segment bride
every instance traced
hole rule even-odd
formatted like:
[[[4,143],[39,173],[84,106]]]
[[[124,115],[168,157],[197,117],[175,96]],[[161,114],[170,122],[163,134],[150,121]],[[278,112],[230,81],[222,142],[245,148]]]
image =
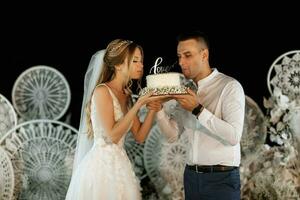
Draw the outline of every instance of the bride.
[[[154,101],[164,97],[151,97],[151,93],[139,98],[135,104],[131,102],[130,93],[131,79],[140,79],[143,74],[143,52],[141,47],[133,42],[128,40],[116,39],[109,43],[106,49],[98,52],[91,59],[85,78],[85,90],[84,94],[78,140],[76,150],[72,177],[66,197],[67,200],[116,200],[120,199],[133,200],[141,199],[140,185],[124,148],[124,140],[126,135],[130,130],[136,140],[141,143],[144,142],[150,130],[155,114],[162,106]],[[137,114],[140,108],[146,103],[149,110],[143,123],[140,122]]]

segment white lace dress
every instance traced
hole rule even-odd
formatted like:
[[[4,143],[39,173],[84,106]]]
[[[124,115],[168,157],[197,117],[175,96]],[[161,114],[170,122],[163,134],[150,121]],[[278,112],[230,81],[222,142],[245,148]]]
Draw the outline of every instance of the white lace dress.
[[[91,150],[86,155],[81,162],[74,173],[67,192],[66,200],[137,200],[141,199],[141,190],[139,182],[134,172],[130,161],[124,148],[124,144],[125,134],[117,144],[111,143],[109,139],[105,135],[104,131],[97,120],[95,105],[92,98],[91,107],[91,117],[94,134],[94,144]],[[109,88],[108,88],[113,100],[114,112],[115,120],[117,121],[124,116],[123,115],[119,101]]]

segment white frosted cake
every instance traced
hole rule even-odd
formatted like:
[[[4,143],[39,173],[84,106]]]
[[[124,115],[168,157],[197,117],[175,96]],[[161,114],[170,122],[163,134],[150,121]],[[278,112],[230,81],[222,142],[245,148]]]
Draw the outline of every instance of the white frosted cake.
[[[146,76],[146,81],[148,89],[149,88],[161,88],[166,86],[171,87],[176,87],[181,85],[180,82],[180,74],[178,73],[164,73],[160,74],[155,74]]]
[[[141,91],[141,95],[143,95],[147,93],[152,90],[155,90],[154,95],[174,94],[182,94],[187,93],[186,88],[187,87],[182,86],[181,83],[181,78],[182,74],[174,72],[169,72],[171,73],[166,73],[147,75],[146,77],[146,81],[147,87],[145,88]]]

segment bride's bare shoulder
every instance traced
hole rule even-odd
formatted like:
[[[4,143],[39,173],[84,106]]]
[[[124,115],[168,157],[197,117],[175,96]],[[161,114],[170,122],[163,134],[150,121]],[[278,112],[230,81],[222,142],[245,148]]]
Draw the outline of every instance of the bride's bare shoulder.
[[[102,84],[100,85],[99,85],[95,88],[94,93],[94,98],[97,100],[101,100],[105,102],[106,100],[110,100],[112,99],[110,94],[109,91],[108,85],[107,87],[105,84]]]

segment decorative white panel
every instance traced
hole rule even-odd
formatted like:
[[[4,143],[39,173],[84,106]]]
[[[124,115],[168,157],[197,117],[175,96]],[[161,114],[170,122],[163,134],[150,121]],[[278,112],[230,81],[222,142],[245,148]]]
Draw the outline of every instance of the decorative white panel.
[[[12,105],[4,96],[0,94],[0,140],[4,135],[6,132],[12,128],[17,125],[17,117],[14,109]]]
[[[140,180],[146,177],[146,172],[144,168],[143,153],[144,144],[141,144],[137,143],[132,135],[132,133],[130,133],[126,135],[125,142],[125,149],[130,160],[133,166],[135,173]]]
[[[183,197],[183,173],[186,161],[188,141],[183,133],[178,140],[172,143],[168,143],[157,125],[154,125],[146,141],[144,149],[144,157],[145,167],[148,175],[150,179],[154,184],[161,198],[182,199]]]
[[[25,71],[19,76],[14,85],[12,92],[12,98],[14,107],[19,115],[24,119],[28,120],[35,119],[51,119],[56,120],[63,116],[68,108],[70,103],[71,95],[70,89],[68,83],[65,78],[60,72],[53,68],[48,66],[40,65],[29,68]]]
[[[290,100],[296,100],[300,101],[300,50],[293,50],[295,51],[290,51],[285,53],[280,56],[274,61],[269,69],[267,77],[267,82],[269,91],[272,95],[275,87],[279,88],[282,92],[283,94],[288,96]]]
[[[47,200],[54,199],[64,199],[66,194],[71,177],[73,163],[73,159],[76,145],[77,130],[68,125],[58,121],[50,120],[33,120],[18,125],[7,133],[0,141],[0,145],[2,145],[7,152],[12,162],[15,174],[15,181],[14,196],[18,199],[23,199],[38,200],[43,199]]]
[[[147,176],[144,164],[143,156],[144,142],[143,144],[139,144],[134,138],[132,134],[133,133],[130,133],[126,135],[125,142],[125,149],[130,160],[133,166],[135,173],[140,180],[146,177]],[[145,117],[146,117],[147,112],[147,108],[146,107],[142,107],[139,112],[139,117],[142,122],[143,122]],[[134,103],[137,100],[138,96],[136,95],[132,95],[132,99]]]
[[[14,184],[14,173],[12,164],[10,159],[5,150],[0,145],[0,199],[3,200],[11,200],[13,196]]]
[[[242,164],[247,164],[243,162],[250,162],[254,159],[256,158],[258,152],[266,141],[267,133],[266,127],[264,123],[264,114],[254,100],[247,96],[246,95],[245,104],[245,114],[243,131],[240,146],[241,144],[241,160]]]

